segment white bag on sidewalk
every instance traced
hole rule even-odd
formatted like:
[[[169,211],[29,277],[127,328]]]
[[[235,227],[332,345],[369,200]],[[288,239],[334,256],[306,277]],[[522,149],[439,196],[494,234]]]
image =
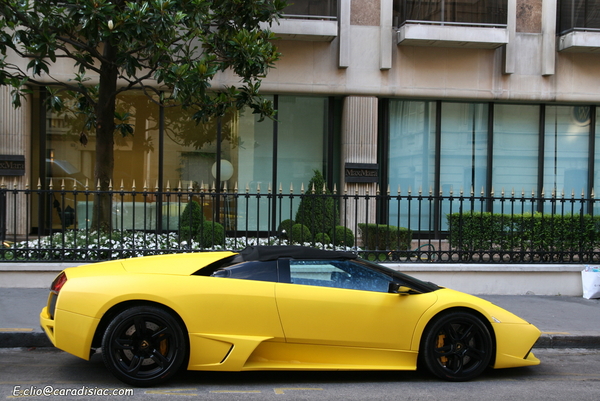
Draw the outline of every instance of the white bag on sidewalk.
[[[583,297],[587,299],[596,298],[600,298],[600,267],[596,266],[586,266],[582,273],[582,277]]]

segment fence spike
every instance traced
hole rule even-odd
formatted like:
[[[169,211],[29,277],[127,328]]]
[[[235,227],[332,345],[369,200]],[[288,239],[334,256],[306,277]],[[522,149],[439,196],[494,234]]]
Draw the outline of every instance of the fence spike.
[[[245,190],[246,194],[250,193],[249,192],[249,185],[247,182]]]
[[[227,192],[227,181],[224,181],[223,190],[223,192]]]
[[[470,192],[471,196],[474,196],[474,187],[475,186],[471,185],[471,189]]]
[[[90,179],[86,178],[85,186],[85,190],[88,191],[89,189],[89,180]]]
[[[348,190],[346,182],[344,185],[344,194],[347,195]]]
[[[316,192],[314,182],[313,182],[310,192],[312,194],[316,194]]]
[[[279,189],[279,193],[282,194],[282,184],[280,181]]]
[[[480,194],[482,195],[480,196],[484,196],[485,194],[485,190],[483,186],[482,186]]]
[[[400,196],[401,194],[401,188],[399,184],[397,190],[397,195]]]
[[[258,182],[257,185],[257,194],[261,193],[260,192],[260,182]]]
[[[545,195],[545,189],[543,186],[540,194],[540,196],[543,198]]]
[[[26,178],[25,185],[25,189],[28,190],[29,188],[29,180],[30,179]]]
[[[595,198],[594,192],[594,188],[592,188],[591,191],[590,197],[593,199],[594,198]]]
[[[491,189],[490,196],[493,197],[495,192],[493,186]]]
[[[337,186],[334,182],[333,193],[334,195],[337,194]]]
[[[166,191],[169,192],[170,192],[170,180],[167,180]]]
[[[238,191],[238,183],[236,180],[234,187],[234,193],[236,193],[237,195]]]
[[[271,182],[269,182],[268,187],[268,194],[271,194],[272,193],[272,189]]]
[[[42,179],[38,178],[37,188],[40,189],[41,189],[41,180]],[[2,184],[3,186],[3,183]]]
[[[178,182],[177,189],[178,187],[178,191],[181,191],[182,184],[180,179]]]
[[[575,193],[573,188],[572,191],[571,197],[574,198],[575,198]]]
[[[148,189],[147,180],[144,181],[143,191],[146,192],[147,192]]]
[[[133,178],[132,183],[132,191],[135,192],[136,188],[135,178],[134,180]]]
[[[433,192],[433,190],[431,186],[430,185],[429,191],[429,195],[432,196]]]
[[[0,188],[4,188],[5,187],[5,183],[4,178],[3,176],[0,181]]]
[[[389,183],[387,186],[387,195],[389,196],[391,195],[391,191]]]
[[[409,185],[408,192],[409,197],[412,193],[412,189]]]
[[[419,189],[418,193],[420,197],[422,194],[422,186],[420,186]]]
[[[158,178],[155,182],[155,192],[159,192],[159,185]]]
[[[121,179],[120,187],[121,191],[124,191],[124,181],[125,180]]]
[[[51,177],[50,179],[48,188],[51,190],[53,189],[53,180]],[[4,188],[4,181],[2,185]]]
[[[109,182],[109,191],[112,191],[113,190],[113,186],[112,179],[110,179]]]
[[[61,190],[63,190],[64,192],[65,188],[65,182],[64,177],[61,182]]]
[[[564,187],[561,192],[561,196],[564,200],[565,196],[565,192]]]
[[[326,187],[325,183],[323,184],[322,193],[325,194],[326,194]]]
[[[302,182],[301,189],[301,194],[304,194],[304,185]]]
[[[17,177],[14,178],[13,188],[16,190],[18,185]]]
[[[585,191],[582,187],[581,198],[584,199],[585,197]]]
[[[290,183],[290,194],[293,194],[293,183]]]

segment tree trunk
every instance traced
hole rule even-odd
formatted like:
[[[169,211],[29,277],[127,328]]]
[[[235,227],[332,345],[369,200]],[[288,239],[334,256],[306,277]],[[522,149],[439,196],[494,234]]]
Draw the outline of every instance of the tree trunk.
[[[112,229],[111,208],[111,194],[107,192],[112,178],[114,166],[114,133],[115,127],[114,116],[116,104],[117,67],[111,61],[115,59],[116,51],[112,44],[106,43],[104,50],[104,57],[106,61],[102,63],[99,83],[98,98],[95,111],[96,119],[96,147],[95,180],[94,185],[100,185],[100,193],[95,196],[93,214],[93,229],[101,231],[108,231]]]

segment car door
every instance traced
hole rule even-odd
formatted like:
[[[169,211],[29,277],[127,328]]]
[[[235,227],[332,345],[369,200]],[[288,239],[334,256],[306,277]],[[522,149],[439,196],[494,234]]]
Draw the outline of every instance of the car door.
[[[402,295],[388,292],[389,284],[394,279],[382,272],[373,270],[352,260],[339,261],[327,260],[303,260],[289,259],[279,261],[280,269],[285,269],[289,263],[289,283],[277,283],[276,288],[276,299],[286,341],[292,343],[330,345],[406,350],[410,349],[414,328],[422,313],[433,304],[438,297],[433,293],[411,295]]]

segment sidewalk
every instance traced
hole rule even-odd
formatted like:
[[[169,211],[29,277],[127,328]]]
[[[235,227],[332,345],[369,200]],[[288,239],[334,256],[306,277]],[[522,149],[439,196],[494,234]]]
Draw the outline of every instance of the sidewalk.
[[[587,300],[581,297],[562,296],[510,295],[480,295],[480,297],[488,300],[512,312],[535,325],[543,332],[542,336],[536,344],[536,348],[600,348],[600,299]],[[48,297],[48,289],[32,288],[0,288],[0,347],[39,347],[52,346],[39,325],[38,316]]]

